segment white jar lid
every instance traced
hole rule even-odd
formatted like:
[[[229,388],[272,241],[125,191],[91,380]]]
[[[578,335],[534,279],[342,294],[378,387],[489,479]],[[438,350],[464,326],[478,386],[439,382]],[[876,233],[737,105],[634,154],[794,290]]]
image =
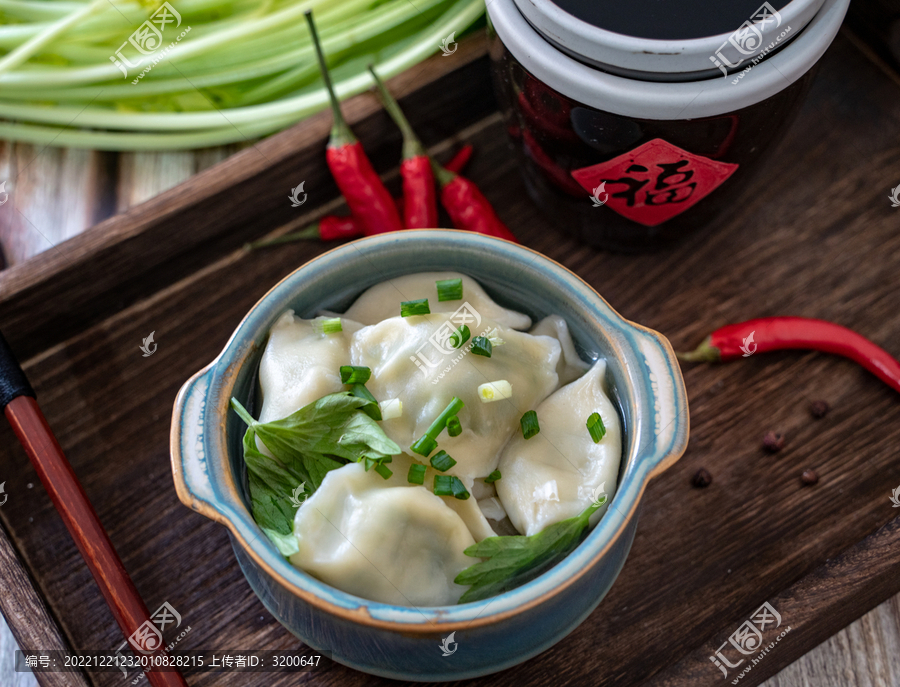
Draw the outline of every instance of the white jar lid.
[[[738,69],[758,55],[789,25],[791,38],[797,36],[824,4],[824,0],[792,0],[780,10],[761,0],[759,9],[749,12],[744,24],[735,24],[732,32],[694,39],[662,40],[635,37],[600,28],[578,18],[562,9],[551,0],[515,0],[515,4],[526,19],[543,37],[562,51],[578,59],[616,74],[651,80],[691,80],[720,74],[719,64],[729,71]]]
[[[771,97],[799,79],[819,60],[838,31],[851,0],[827,0],[802,33],[794,38],[786,47],[754,66],[746,72],[697,81],[675,82],[645,81],[613,75],[577,61],[550,44],[523,17],[515,4],[521,0],[491,0],[486,7],[492,26],[506,47],[528,72],[562,94],[596,109],[628,117],[663,120],[688,119],[720,115],[738,110]],[[775,41],[785,28],[779,28]],[[787,41],[792,31],[780,40]]]

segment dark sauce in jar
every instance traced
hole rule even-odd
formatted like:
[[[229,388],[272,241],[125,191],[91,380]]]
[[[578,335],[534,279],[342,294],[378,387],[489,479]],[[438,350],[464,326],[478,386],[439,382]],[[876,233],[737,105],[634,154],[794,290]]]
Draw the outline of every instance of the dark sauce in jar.
[[[554,4],[573,16],[598,28],[638,38],[662,40],[679,40],[696,39],[731,33],[743,25],[764,4],[762,0],[554,0]],[[768,4],[778,12],[788,4],[789,0],[768,0]]]
[[[655,120],[622,116],[589,107],[556,91],[529,73],[492,33],[491,54],[494,79],[502,114],[532,199],[563,230],[592,245],[625,252],[645,251],[665,247],[720,215],[741,210],[735,201],[766,151],[780,139],[795,116],[813,78],[815,68],[778,93],[758,103],[727,114],[693,119]],[[582,170],[605,166],[593,179],[606,185],[597,195],[606,207],[590,202],[592,183],[579,183]],[[653,148],[651,164],[642,152]],[[708,190],[699,198],[704,182]]]

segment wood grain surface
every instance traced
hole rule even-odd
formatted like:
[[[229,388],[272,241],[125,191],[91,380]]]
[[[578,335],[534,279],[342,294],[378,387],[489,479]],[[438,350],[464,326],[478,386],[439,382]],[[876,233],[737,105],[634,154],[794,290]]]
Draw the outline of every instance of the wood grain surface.
[[[739,684],[757,685],[900,589],[900,526],[888,495],[900,481],[900,405],[896,394],[850,363],[814,353],[784,353],[718,366],[685,368],[692,420],[691,444],[680,462],[649,485],[633,549],[611,593],[581,627],[546,653],[499,675],[466,683],[481,685],[718,685],[726,681],[708,657],[764,602],[770,602],[792,630]],[[324,248],[306,243],[253,254],[236,248],[246,239],[299,226],[335,205],[332,188],[292,215],[284,192],[295,179],[325,179],[320,147],[328,121],[318,118],[269,140],[270,150],[289,149],[274,168],[283,178],[272,191],[273,176],[252,167],[247,150],[82,239],[59,246],[46,259],[0,272],[0,323],[14,347],[28,350],[26,365],[45,412],[148,606],[171,602],[192,628],[181,646],[200,649],[290,648],[298,642],[269,616],[241,577],[224,530],[178,504],[172,486],[166,445],[172,400],[183,381],[217,354],[243,314],[272,284]],[[666,253],[627,257],[600,252],[568,240],[529,203],[490,100],[484,65],[478,57],[445,75],[468,86],[460,104],[455,90],[419,84],[410,97],[412,118],[428,144],[449,148],[456,140],[472,141],[478,152],[469,172],[522,241],[585,277],[622,315],[665,333],[677,349],[691,348],[709,331],[726,322],[777,313],[827,318],[857,329],[896,354],[900,323],[900,216],[886,198],[900,171],[900,100],[897,85],[840,35],[828,53],[797,123],[725,217]],[[0,464],[11,497],[0,513],[26,553],[29,566],[76,649],[115,649],[123,640],[44,492],[25,487],[36,478],[5,427],[0,433]],[[881,669],[871,681],[851,675],[838,685],[895,685],[898,625],[883,612],[870,614],[838,643],[866,645],[883,625],[887,649],[870,657]],[[389,682],[339,667],[323,675],[201,675],[191,685],[375,685]],[[383,171],[399,153],[399,139],[369,96],[351,102],[352,121]],[[770,685],[832,685],[815,675],[841,663],[820,659],[795,683],[787,670]],[[786,434],[786,449],[773,456],[761,450],[761,436],[770,429]],[[691,488],[690,477],[702,466],[714,475],[707,489]],[[819,398],[832,404],[830,415],[816,421],[807,406]],[[144,359],[137,346],[153,330],[159,349]],[[121,674],[91,673],[95,686],[120,684]],[[809,466],[819,471],[820,483],[803,487],[798,475]],[[197,208],[180,224],[170,206]],[[238,188],[246,200],[225,202]]]

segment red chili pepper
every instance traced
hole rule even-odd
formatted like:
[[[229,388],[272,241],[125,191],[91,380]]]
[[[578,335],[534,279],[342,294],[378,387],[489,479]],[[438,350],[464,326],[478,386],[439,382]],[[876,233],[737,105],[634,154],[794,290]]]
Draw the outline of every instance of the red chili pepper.
[[[364,236],[359,221],[352,215],[343,216],[333,215],[326,215],[321,218],[317,224],[307,227],[302,230],[271,239],[264,239],[247,244],[248,249],[255,249],[302,240],[313,239],[325,241],[348,239]],[[467,165],[470,160],[474,150],[472,144],[465,144],[444,167],[448,170],[458,174]],[[398,209],[402,211],[402,199],[395,199]]]
[[[435,228],[438,224],[437,204],[435,194],[435,182],[429,159],[425,150],[398,104],[370,65],[369,70],[374,79],[385,108],[403,134],[403,150],[400,168],[403,191],[403,221],[405,228]]]
[[[851,359],[875,375],[895,390],[900,391],[900,362],[867,338],[845,327],[827,321],[797,317],[772,317],[756,319],[723,327],[711,333],[697,349],[689,353],[678,353],[679,359],[691,362],[710,362],[727,361],[775,350],[796,349],[815,350],[838,355]]]
[[[435,162],[431,162],[441,187],[441,201],[451,218],[456,228],[505,239],[518,243],[517,239],[499,218],[490,203],[473,182],[448,170]]]
[[[328,92],[333,113],[333,125],[326,153],[326,159],[333,176],[351,211],[367,236],[403,229],[395,203],[366,156],[362,147],[343,118],[332,84],[310,9],[305,14],[316,51],[321,73]]]

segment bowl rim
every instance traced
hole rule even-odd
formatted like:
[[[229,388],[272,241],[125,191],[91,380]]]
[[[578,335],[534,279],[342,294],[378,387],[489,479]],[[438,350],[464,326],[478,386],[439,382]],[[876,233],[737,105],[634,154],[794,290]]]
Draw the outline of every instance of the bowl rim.
[[[358,239],[327,250],[298,267],[276,283],[248,310],[216,358],[188,379],[179,391],[174,404],[170,443],[173,476],[179,501],[200,514],[227,527],[233,539],[259,568],[294,596],[321,610],[352,623],[409,634],[433,634],[494,624],[539,606],[569,587],[597,565],[626,532],[637,511],[649,480],[672,466],[685,452],[689,434],[689,413],[683,379],[673,349],[666,338],[653,330],[625,319],[603,299],[591,285],[559,262],[529,247],[502,239],[446,229],[416,229]],[[347,602],[345,606],[339,605],[285,577],[266,560],[274,550],[247,508],[238,487],[230,475],[222,480],[230,498],[241,507],[235,510],[256,534],[249,542],[236,522],[211,503],[194,495],[183,471],[182,441],[185,400],[197,382],[215,371],[226,355],[233,350],[239,334],[249,340],[255,330],[243,331],[248,321],[283,284],[314,263],[362,243],[373,245],[386,240],[428,239],[427,234],[480,243],[530,253],[534,261],[545,261],[582,286],[623,330],[632,329],[657,342],[676,375],[671,375],[672,393],[684,413],[673,416],[672,448],[649,469],[640,470],[642,454],[639,440],[635,442],[633,457],[623,445],[623,458],[633,461],[634,467],[627,468],[607,511],[581,544],[560,562],[520,587],[480,601],[448,606],[398,606],[365,599],[336,588],[291,565],[279,554],[282,561],[305,582],[324,587],[326,592]],[[518,593],[568,564],[573,566],[579,550],[586,561],[549,589],[502,611],[482,615],[492,602]],[[236,375],[257,349],[249,344],[239,357],[230,361],[227,368],[232,381],[223,397],[224,405],[207,411],[214,417],[204,419],[204,426],[215,426],[222,437],[226,435],[228,404]],[[371,606],[402,612],[417,610],[425,619],[414,622],[374,617],[369,611]],[[638,488],[627,505],[627,514],[614,505],[631,471]],[[259,552],[253,546],[258,539],[273,550]],[[447,619],[448,615],[467,615],[459,611],[470,611],[471,618]],[[611,529],[600,544],[600,534]],[[634,401],[636,411],[642,407]]]

